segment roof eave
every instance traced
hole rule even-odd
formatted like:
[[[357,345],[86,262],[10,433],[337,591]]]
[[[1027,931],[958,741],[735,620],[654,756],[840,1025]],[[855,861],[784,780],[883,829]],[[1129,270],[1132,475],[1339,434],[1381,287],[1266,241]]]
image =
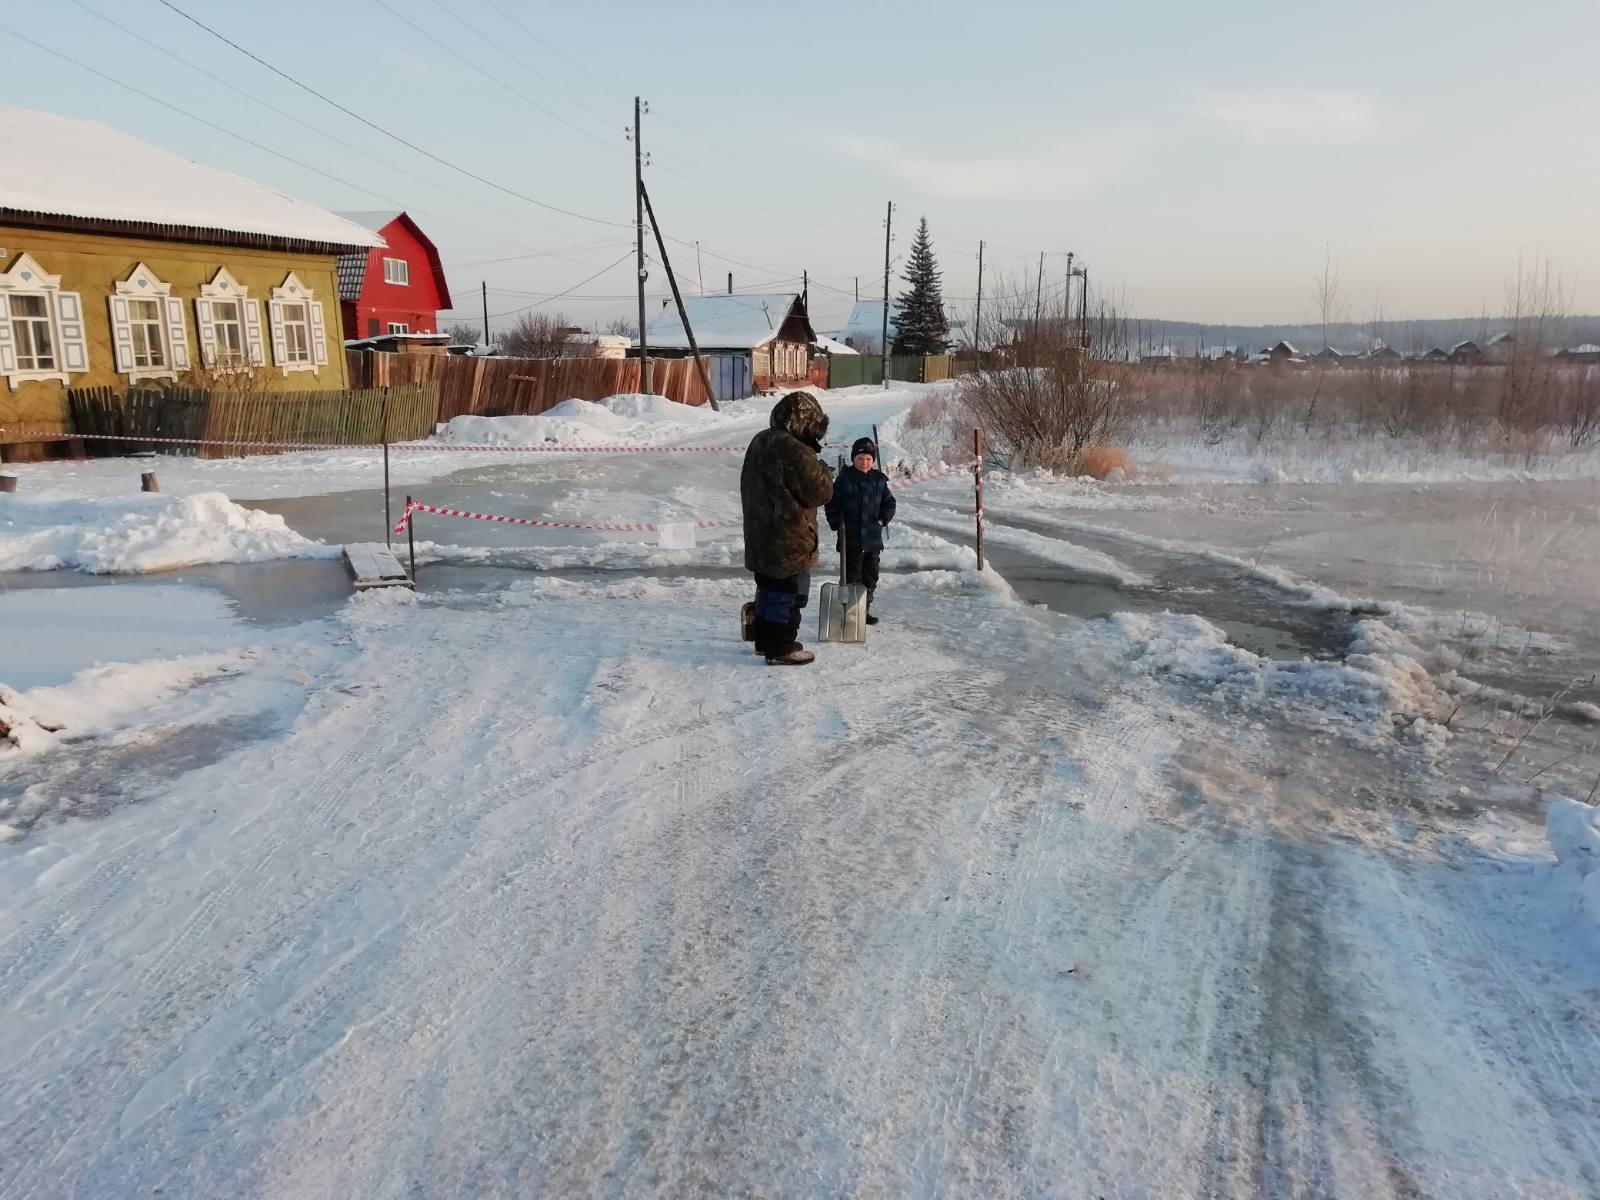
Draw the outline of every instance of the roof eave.
[[[387,243],[375,233],[368,242],[325,241],[274,234],[178,224],[112,219],[0,207],[0,223],[59,232],[92,233],[111,236],[140,237],[173,242],[272,249],[295,253],[336,255],[386,247]]]

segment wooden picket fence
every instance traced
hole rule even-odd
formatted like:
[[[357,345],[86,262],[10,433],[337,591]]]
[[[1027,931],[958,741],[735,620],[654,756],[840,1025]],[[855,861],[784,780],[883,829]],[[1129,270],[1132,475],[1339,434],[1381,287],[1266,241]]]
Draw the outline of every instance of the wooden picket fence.
[[[581,358],[532,359],[424,354],[395,354],[347,349],[348,378],[366,387],[426,382],[437,383],[440,397],[436,419],[442,423],[460,415],[537,415],[572,397],[596,402],[607,396],[641,391],[641,367],[638,359],[603,359]],[[679,403],[697,406],[707,402],[704,386],[693,359],[651,359],[651,391]]]
[[[221,392],[190,388],[133,388],[124,393],[106,387],[69,390],[68,397],[73,433],[135,439],[175,438],[224,443],[246,442],[372,445],[382,442],[385,433],[384,388],[287,392]],[[387,428],[389,441],[411,440],[432,434],[439,392],[435,384],[413,383],[388,387]],[[218,445],[192,446],[133,441],[101,441],[90,438],[85,447],[91,455],[112,456],[138,449],[213,459],[275,452],[267,447]]]

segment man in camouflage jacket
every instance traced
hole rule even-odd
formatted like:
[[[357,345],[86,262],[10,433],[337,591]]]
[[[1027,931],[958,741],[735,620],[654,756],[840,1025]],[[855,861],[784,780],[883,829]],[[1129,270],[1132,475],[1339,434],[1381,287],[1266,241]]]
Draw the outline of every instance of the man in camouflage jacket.
[[[772,410],[769,426],[751,441],[744,460],[741,481],[746,566],[756,581],[755,648],[773,665],[801,665],[812,662],[815,656],[795,641],[810,588],[809,570],[818,560],[817,508],[832,498],[832,474],[818,457],[829,420],[813,395],[795,391],[781,398]]]

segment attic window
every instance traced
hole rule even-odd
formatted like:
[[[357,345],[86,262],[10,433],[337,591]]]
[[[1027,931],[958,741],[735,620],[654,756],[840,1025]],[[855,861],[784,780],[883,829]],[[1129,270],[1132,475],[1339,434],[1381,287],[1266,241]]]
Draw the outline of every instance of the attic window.
[[[409,286],[409,265],[407,260],[384,257],[383,262],[385,283],[403,286]]]

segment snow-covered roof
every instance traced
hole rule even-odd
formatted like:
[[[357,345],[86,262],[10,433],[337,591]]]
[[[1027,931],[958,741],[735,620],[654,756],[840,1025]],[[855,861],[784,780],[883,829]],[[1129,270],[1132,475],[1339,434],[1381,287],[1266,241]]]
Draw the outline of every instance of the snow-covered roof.
[[[373,233],[381,233],[382,229],[403,214],[401,210],[369,210],[365,211],[339,211],[335,215],[347,221],[359,225]]]
[[[1490,337],[1487,343],[1488,346],[1497,346],[1506,342],[1515,343],[1516,339],[1514,334],[1508,331],[1497,333]]]
[[[1458,342],[1451,347],[1450,351],[1451,355],[1464,350],[1470,349],[1474,351],[1478,350],[1476,343],[1469,339]]]
[[[841,356],[855,356],[859,353],[855,348],[824,334],[817,334],[814,340],[816,346],[829,354]]]
[[[1299,357],[1300,352],[1293,344],[1286,340],[1281,340],[1268,350],[1268,354],[1280,350],[1285,350],[1291,356]]]
[[[341,247],[377,247],[386,243],[371,231],[320,208],[230,172],[203,165],[98,122],[12,107],[0,107],[0,142],[13,169],[0,171],[0,212],[37,217],[62,217],[133,224],[156,232],[205,231],[221,235],[242,234]]]
[[[835,336],[842,341],[857,337],[872,346],[878,346],[882,339],[885,302],[881,299],[856,301],[844,328],[836,332]],[[891,341],[897,332],[891,311],[888,324],[888,334]]]
[[[683,303],[700,349],[754,349],[774,339],[799,298],[795,293],[733,294],[684,295]],[[664,349],[689,349],[689,343],[675,305],[668,303],[647,322],[646,339],[650,347]]]

